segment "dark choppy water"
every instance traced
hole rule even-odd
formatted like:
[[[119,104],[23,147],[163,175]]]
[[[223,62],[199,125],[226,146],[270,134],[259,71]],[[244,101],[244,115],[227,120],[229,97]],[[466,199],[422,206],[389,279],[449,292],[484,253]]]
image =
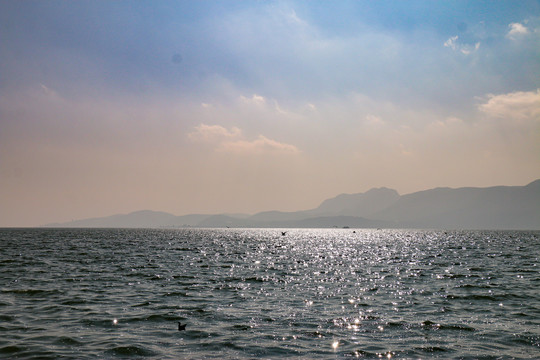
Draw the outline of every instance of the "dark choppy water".
[[[0,358],[109,358],[132,357],[199,359],[210,358],[436,358],[479,359],[540,358],[540,232],[506,232],[366,230],[288,230],[286,236],[273,229],[177,230],[0,229]],[[177,322],[187,323],[187,331],[178,331]]]

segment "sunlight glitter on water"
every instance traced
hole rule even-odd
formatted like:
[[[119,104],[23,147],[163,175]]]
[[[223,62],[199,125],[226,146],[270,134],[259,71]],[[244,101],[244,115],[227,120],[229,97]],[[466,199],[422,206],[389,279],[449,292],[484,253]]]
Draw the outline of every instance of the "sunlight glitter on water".
[[[490,242],[483,241],[483,232],[390,231],[300,230],[289,230],[286,237],[274,229],[253,230],[247,229],[212,230],[191,229],[184,230],[35,230],[29,232],[5,231],[0,256],[0,292],[0,357],[20,358],[36,356],[78,358],[146,357],[171,359],[180,358],[305,358],[324,359],[329,357],[402,358],[471,358],[502,355],[508,358],[534,358],[540,346],[537,310],[540,303],[538,291],[540,232],[488,232]],[[51,334],[60,334],[53,344],[34,335],[44,329]],[[178,332],[177,325],[180,321],[188,324],[186,331]],[[122,330],[121,335],[110,331],[111,322]],[[487,336],[494,349],[484,348]]]

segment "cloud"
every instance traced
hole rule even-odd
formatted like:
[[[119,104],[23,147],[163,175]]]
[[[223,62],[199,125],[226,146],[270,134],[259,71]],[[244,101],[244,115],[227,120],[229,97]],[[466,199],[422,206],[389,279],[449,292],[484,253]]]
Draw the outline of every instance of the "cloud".
[[[60,98],[60,97],[57,93],[57,92],[45,85],[40,83],[39,85],[45,95],[51,98]]]
[[[464,55],[468,55],[478,50],[480,46],[480,42],[477,42],[473,44],[463,44],[459,42],[458,43],[459,36],[455,35],[457,36],[450,37],[444,44],[445,47],[448,47],[455,51],[458,51],[464,54]]]
[[[370,114],[367,114],[365,118],[367,124],[374,126],[381,125],[385,122],[378,116]]]
[[[244,137],[241,130],[237,127],[233,127],[229,130],[219,125],[211,125],[201,124],[195,127],[194,131],[188,134],[189,138],[194,141],[207,143],[212,145],[214,149],[218,152],[241,154],[253,154],[257,155],[266,154],[295,154],[300,152],[296,146],[276,141],[260,135],[254,140],[249,140]]]
[[[219,151],[243,154],[266,154],[270,153],[287,154],[295,154],[300,152],[297,147],[293,145],[282,143],[266,138],[265,136],[259,135],[254,141],[242,140],[226,142],[223,142],[218,149]]]
[[[238,138],[243,134],[239,128],[233,127],[229,130],[221,126],[217,125],[211,125],[201,124],[196,126],[194,131],[188,134],[188,136],[191,140],[210,143],[219,143],[232,138]]]
[[[540,121],[540,88],[535,91],[523,92],[515,92],[498,95],[488,94],[488,100],[484,103],[479,105],[478,107],[481,112],[493,117],[513,119],[531,119],[536,121]]]
[[[466,45],[462,46],[460,50],[463,54],[468,55],[478,50],[480,46],[480,42],[478,42],[473,45],[475,46],[470,45]]]
[[[248,98],[244,96],[240,96],[240,99],[244,102],[248,104],[252,104],[258,106],[264,105],[266,102],[265,98],[262,96],[255,94],[253,94],[251,98]]]
[[[525,35],[529,33],[528,29],[523,24],[519,23],[512,23],[508,26],[510,29],[506,36],[509,38],[514,40],[519,37]]]
[[[446,47],[448,47],[452,49],[452,50],[456,50],[457,48],[457,41],[459,37],[458,36],[454,36],[450,38],[444,43],[445,48]]]

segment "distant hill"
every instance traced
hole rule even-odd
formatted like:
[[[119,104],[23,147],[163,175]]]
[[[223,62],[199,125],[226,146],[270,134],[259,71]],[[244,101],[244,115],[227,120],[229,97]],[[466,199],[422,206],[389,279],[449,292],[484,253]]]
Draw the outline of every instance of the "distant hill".
[[[65,223],[58,223],[48,224],[47,227],[74,227],[97,228],[149,228],[172,227],[177,227],[196,226],[202,221],[211,216],[209,215],[194,215],[176,216],[172,214],[164,212],[145,210],[125,214],[121,214],[103,217],[93,218],[73,221]]]
[[[148,210],[113,216],[80,220],[64,223],[51,224],[47,226],[65,227],[169,228],[180,227],[249,227],[318,228],[340,227],[363,228],[425,228],[448,229],[540,229],[540,179],[525,186],[502,186],[483,188],[437,188],[413,193],[401,196],[394,190],[385,188],[372,189],[364,193],[352,194],[342,194],[324,201],[315,209],[293,212],[267,211],[250,216],[218,214],[214,215],[195,215],[176,216],[168,213]]]
[[[396,190],[385,188],[376,188],[370,190],[365,193],[353,194],[343,194],[339,195],[334,198],[323,201],[321,205],[313,211],[314,213],[332,215],[362,216],[361,217],[369,216],[375,213],[383,210],[393,205],[399,200],[400,196]]]
[[[540,229],[540,179],[525,186],[501,186],[485,188],[438,188],[414,193],[402,196],[395,204],[373,215],[374,218],[399,222],[406,227],[425,228],[468,229]]]

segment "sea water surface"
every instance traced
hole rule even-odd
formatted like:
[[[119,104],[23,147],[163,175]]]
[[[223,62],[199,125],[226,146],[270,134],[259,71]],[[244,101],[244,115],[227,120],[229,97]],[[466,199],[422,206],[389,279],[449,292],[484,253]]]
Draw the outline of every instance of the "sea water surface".
[[[144,358],[167,359],[274,359],[281,358],[324,359],[373,358],[423,359],[540,359],[540,231],[455,231],[316,229],[218,229],[143,230],[123,229],[0,229],[0,358],[45,359]],[[178,321],[187,324],[185,331],[178,331]]]

